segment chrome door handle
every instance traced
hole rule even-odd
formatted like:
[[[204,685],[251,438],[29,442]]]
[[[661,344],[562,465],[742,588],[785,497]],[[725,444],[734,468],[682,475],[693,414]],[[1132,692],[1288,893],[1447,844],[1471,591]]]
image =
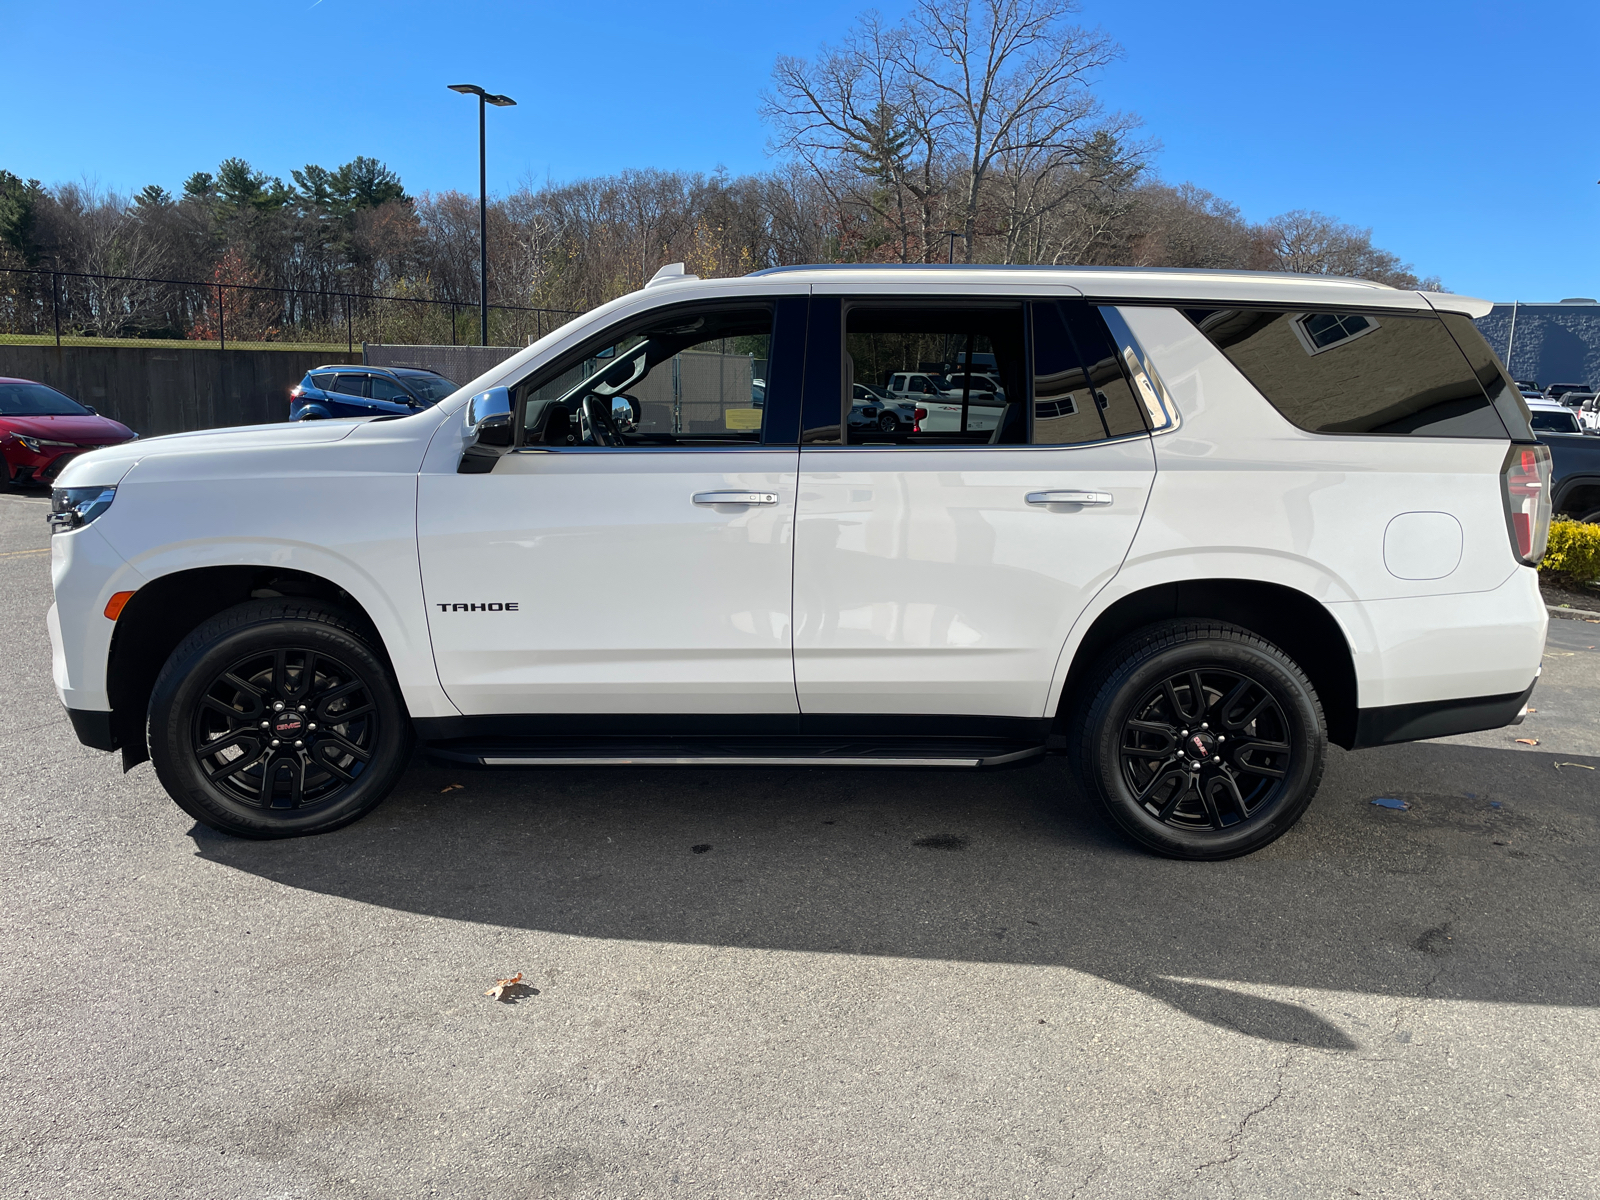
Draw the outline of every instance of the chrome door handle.
[[[1063,491],[1041,491],[1026,494],[1027,503],[1035,505],[1064,504],[1073,504],[1085,506],[1105,506],[1113,503],[1113,495],[1102,492],[1062,490]]]
[[[746,491],[719,491],[694,494],[692,498],[694,505],[775,505],[778,501],[778,496],[773,493]]]

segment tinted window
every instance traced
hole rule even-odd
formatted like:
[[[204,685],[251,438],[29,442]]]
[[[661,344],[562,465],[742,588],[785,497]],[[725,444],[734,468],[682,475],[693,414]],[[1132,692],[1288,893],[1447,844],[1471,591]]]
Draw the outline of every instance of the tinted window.
[[[366,398],[369,394],[369,377],[363,374],[341,374],[336,377],[332,390],[340,394]]]
[[[1084,304],[1072,302],[1033,302],[1034,416],[1032,440],[1034,444],[1072,444],[1145,433],[1145,427],[1138,404],[1097,311]]]
[[[855,382],[882,387],[913,368],[904,395],[884,402],[893,420],[865,418],[858,410],[848,414],[844,442],[848,445],[965,445],[1020,444],[1027,442],[1026,387],[1022,305],[1017,303],[954,305],[878,302],[850,303],[845,315],[844,374],[847,395]],[[975,373],[978,365],[992,368],[989,379]]]
[[[336,376],[332,373],[319,373],[311,376],[311,383],[313,387],[324,391],[333,390]]]
[[[1317,313],[1256,308],[1190,309],[1187,315],[1284,417],[1303,430],[1326,433],[1505,438],[1508,433],[1480,379],[1442,321],[1437,316],[1408,313]]]
[[[1569,411],[1563,412],[1536,409],[1531,412],[1531,427],[1534,432],[1581,433],[1581,427],[1575,414]]]
[[[399,384],[392,379],[382,376],[372,376],[371,381],[371,398],[384,401],[403,404],[409,402],[413,397]]]
[[[44,385],[33,383],[0,383],[0,415],[87,415],[87,409],[65,395]]]
[[[1490,347],[1470,318],[1460,314],[1444,313],[1440,317],[1467,359],[1471,369],[1498,412],[1504,424],[1513,437],[1525,436],[1528,432],[1529,409],[1519,387],[1510,377],[1499,357]]]
[[[563,447],[702,447],[761,443],[767,407],[754,404],[755,367],[769,358],[773,318],[769,306],[684,310],[655,314],[642,326],[620,330],[518,386],[518,400],[523,404],[523,444]]]
[[[439,375],[405,375],[404,379],[407,386],[421,399],[431,404],[443,399],[459,389],[457,384]]]

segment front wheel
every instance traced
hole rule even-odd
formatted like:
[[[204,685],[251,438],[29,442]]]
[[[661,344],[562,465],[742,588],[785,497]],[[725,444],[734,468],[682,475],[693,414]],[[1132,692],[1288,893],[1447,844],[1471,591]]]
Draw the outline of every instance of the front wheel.
[[[1125,640],[1108,655],[1090,693],[1093,697],[1080,727],[1074,766],[1082,786],[1099,799],[1110,820],[1133,840],[1160,854],[1182,859],[1217,860],[1240,856],[1265,846],[1290,829],[1313,800],[1325,766],[1326,728],[1320,702],[1307,676],[1281,649],[1244,629],[1220,623],[1177,621],[1150,627]]]
[[[207,621],[174,650],[155,682],[148,712],[149,751],[158,778],[175,802],[199,822],[225,833],[252,838],[279,838],[326,832],[356,820],[377,805],[392,789],[409,760],[412,737],[409,717],[388,668],[362,627],[349,616],[308,603],[281,600],[244,603]]]
[[[879,420],[879,426],[881,432],[890,433],[897,431],[900,425],[900,421],[896,415],[892,413],[883,413]]]

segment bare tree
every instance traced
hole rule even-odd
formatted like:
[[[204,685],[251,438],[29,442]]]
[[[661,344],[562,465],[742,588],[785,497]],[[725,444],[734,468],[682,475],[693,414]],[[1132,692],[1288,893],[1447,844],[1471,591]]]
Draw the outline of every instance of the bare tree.
[[[999,160],[1042,154],[1058,165],[1080,154],[1094,136],[1101,110],[1089,87],[1096,72],[1117,57],[1121,50],[1107,36],[1068,23],[1078,7],[1074,0],[920,0],[911,17],[909,36],[898,42],[905,76],[926,88],[938,110],[945,114],[966,178],[961,212],[967,262],[973,260],[984,184]]]

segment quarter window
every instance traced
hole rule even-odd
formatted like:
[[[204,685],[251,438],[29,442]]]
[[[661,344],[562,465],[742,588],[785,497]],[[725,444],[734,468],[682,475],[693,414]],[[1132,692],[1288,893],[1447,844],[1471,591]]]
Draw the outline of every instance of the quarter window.
[[[1318,313],[1262,308],[1212,308],[1186,310],[1199,329],[1286,419],[1303,430],[1320,433],[1486,438],[1506,439],[1508,432],[1477,373],[1438,316],[1388,311],[1376,314]]]

